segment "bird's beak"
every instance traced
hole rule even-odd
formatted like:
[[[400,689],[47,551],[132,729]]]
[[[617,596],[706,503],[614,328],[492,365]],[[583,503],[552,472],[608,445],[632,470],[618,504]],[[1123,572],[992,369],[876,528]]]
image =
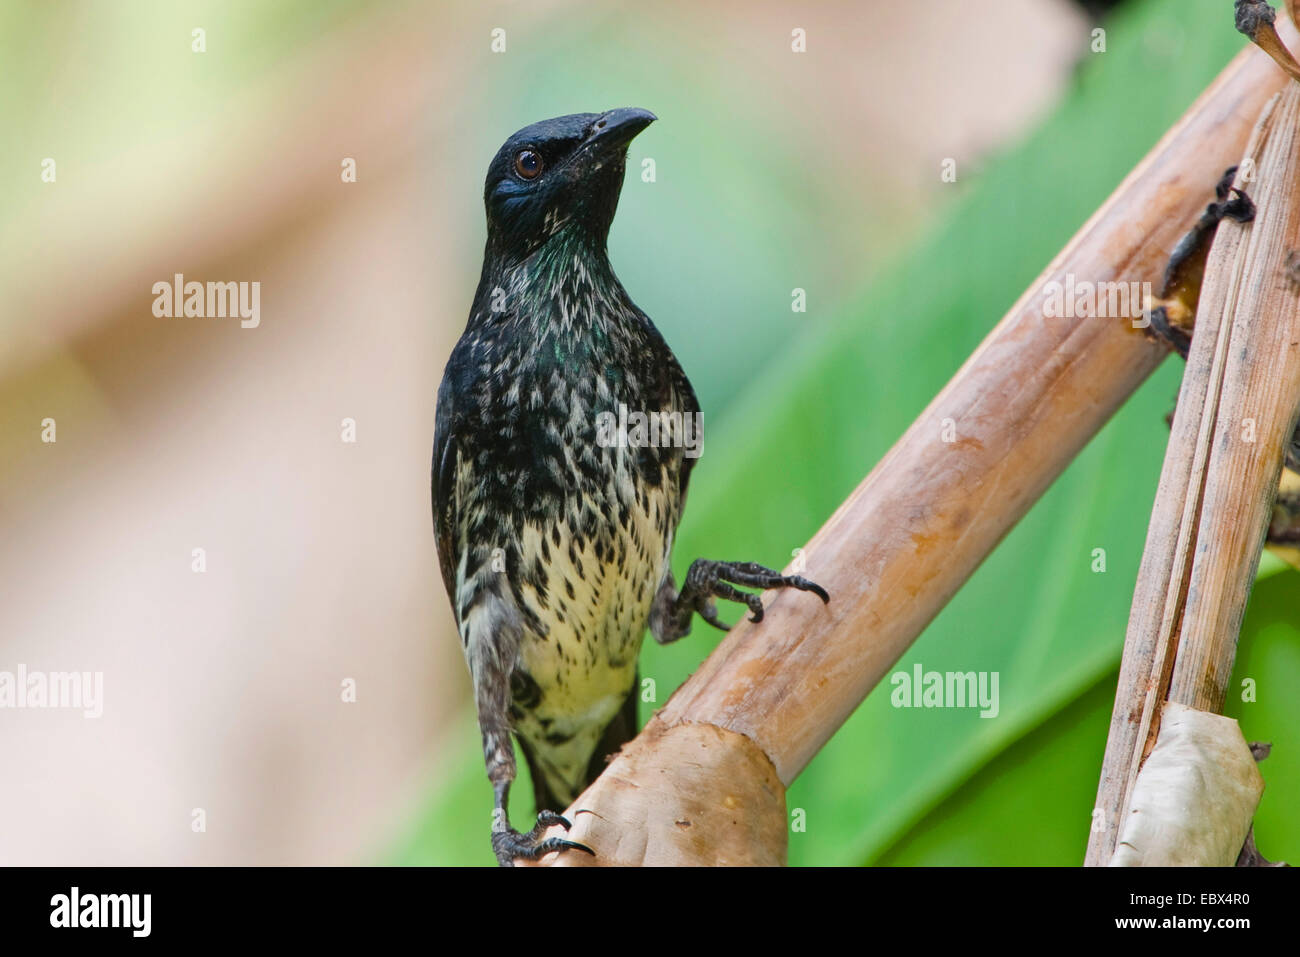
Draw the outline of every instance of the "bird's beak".
[[[591,126],[587,138],[586,145],[595,152],[608,153],[625,148],[631,140],[657,118],[654,114],[647,110],[639,108],[619,108],[602,113]]]

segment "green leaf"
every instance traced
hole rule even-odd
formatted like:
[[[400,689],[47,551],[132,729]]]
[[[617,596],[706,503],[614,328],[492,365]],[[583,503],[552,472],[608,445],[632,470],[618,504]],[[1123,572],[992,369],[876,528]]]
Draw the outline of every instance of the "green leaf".
[[[913,827],[875,861],[884,865],[927,866],[998,865],[1078,865],[1082,859],[1096,796],[1100,750],[1108,729],[1118,673],[1112,670],[1084,694],[982,766],[970,779]],[[1226,713],[1239,721],[1247,741],[1273,741],[1274,753],[1260,765],[1267,785],[1255,822],[1257,844],[1268,859],[1295,861],[1300,857],[1300,820],[1294,813],[1294,796],[1300,786],[1300,696],[1293,694],[1294,676],[1300,672],[1300,627],[1295,616],[1300,574],[1288,570],[1256,585],[1244,624]],[[1243,679],[1254,678],[1254,701],[1242,702]]]

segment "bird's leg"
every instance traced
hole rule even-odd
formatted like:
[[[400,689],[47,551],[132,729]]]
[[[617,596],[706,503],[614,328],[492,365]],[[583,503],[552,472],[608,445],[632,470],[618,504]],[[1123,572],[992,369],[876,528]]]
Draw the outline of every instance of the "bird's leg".
[[[584,845],[559,838],[543,838],[547,828],[559,824],[567,831],[571,826],[569,821],[554,811],[544,809],[539,811],[535,826],[528,833],[521,833],[510,826],[507,811],[509,790],[516,776],[516,765],[508,716],[510,683],[504,680],[490,681],[476,681],[476,700],[488,777],[493,787],[494,801],[491,836],[493,849],[500,866],[512,866],[516,859],[536,860],[549,852],[570,849],[595,853]]]
[[[759,564],[746,562],[726,562],[698,559],[690,567],[680,592],[676,590],[671,573],[667,575],[656,597],[649,626],[658,643],[667,644],[688,634],[694,614],[699,613],[708,623],[721,630],[727,630],[731,627],[718,619],[715,598],[744,603],[751,610],[751,622],[761,622],[764,612],[760,595],[739,590],[735,585],[765,589],[787,587],[814,593],[825,603],[830,601],[828,593],[816,583],[797,575],[787,576]]]

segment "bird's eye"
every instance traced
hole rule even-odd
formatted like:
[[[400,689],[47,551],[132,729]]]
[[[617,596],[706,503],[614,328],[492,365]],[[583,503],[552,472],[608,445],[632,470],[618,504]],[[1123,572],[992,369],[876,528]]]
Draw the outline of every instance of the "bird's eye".
[[[526,149],[519,152],[515,158],[515,171],[522,178],[526,180],[534,179],[542,171],[543,162],[539,153],[530,149]]]

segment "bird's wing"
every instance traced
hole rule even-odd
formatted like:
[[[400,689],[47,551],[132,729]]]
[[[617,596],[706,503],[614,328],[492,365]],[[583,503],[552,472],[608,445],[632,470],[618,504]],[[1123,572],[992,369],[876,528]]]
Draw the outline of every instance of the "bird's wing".
[[[690,475],[697,460],[695,457],[683,456],[679,480],[679,508],[683,508],[685,503]],[[693,390],[685,375],[681,374],[680,379],[683,390],[679,392],[683,403],[683,411],[687,414],[694,416],[699,414],[699,405]]]
[[[670,365],[671,387],[684,414],[691,417],[691,421],[699,421],[700,406],[690,381],[673,354],[669,352],[671,360]],[[679,477],[679,508],[684,507],[690,474],[697,460],[695,457],[683,456]]]
[[[433,517],[437,552],[443,579],[454,613],[456,608],[455,557],[459,549],[456,539],[456,524],[453,520],[457,458],[457,447],[452,377],[445,374],[437,395],[435,434],[431,470],[431,486]]]
[[[642,310],[634,306],[634,310],[641,319],[648,337],[649,355],[659,373],[657,391],[661,409],[679,409],[694,421],[699,421],[700,408],[694,389],[676,357],[653,322]],[[690,474],[697,459],[683,456],[679,474],[679,507],[684,505]]]

